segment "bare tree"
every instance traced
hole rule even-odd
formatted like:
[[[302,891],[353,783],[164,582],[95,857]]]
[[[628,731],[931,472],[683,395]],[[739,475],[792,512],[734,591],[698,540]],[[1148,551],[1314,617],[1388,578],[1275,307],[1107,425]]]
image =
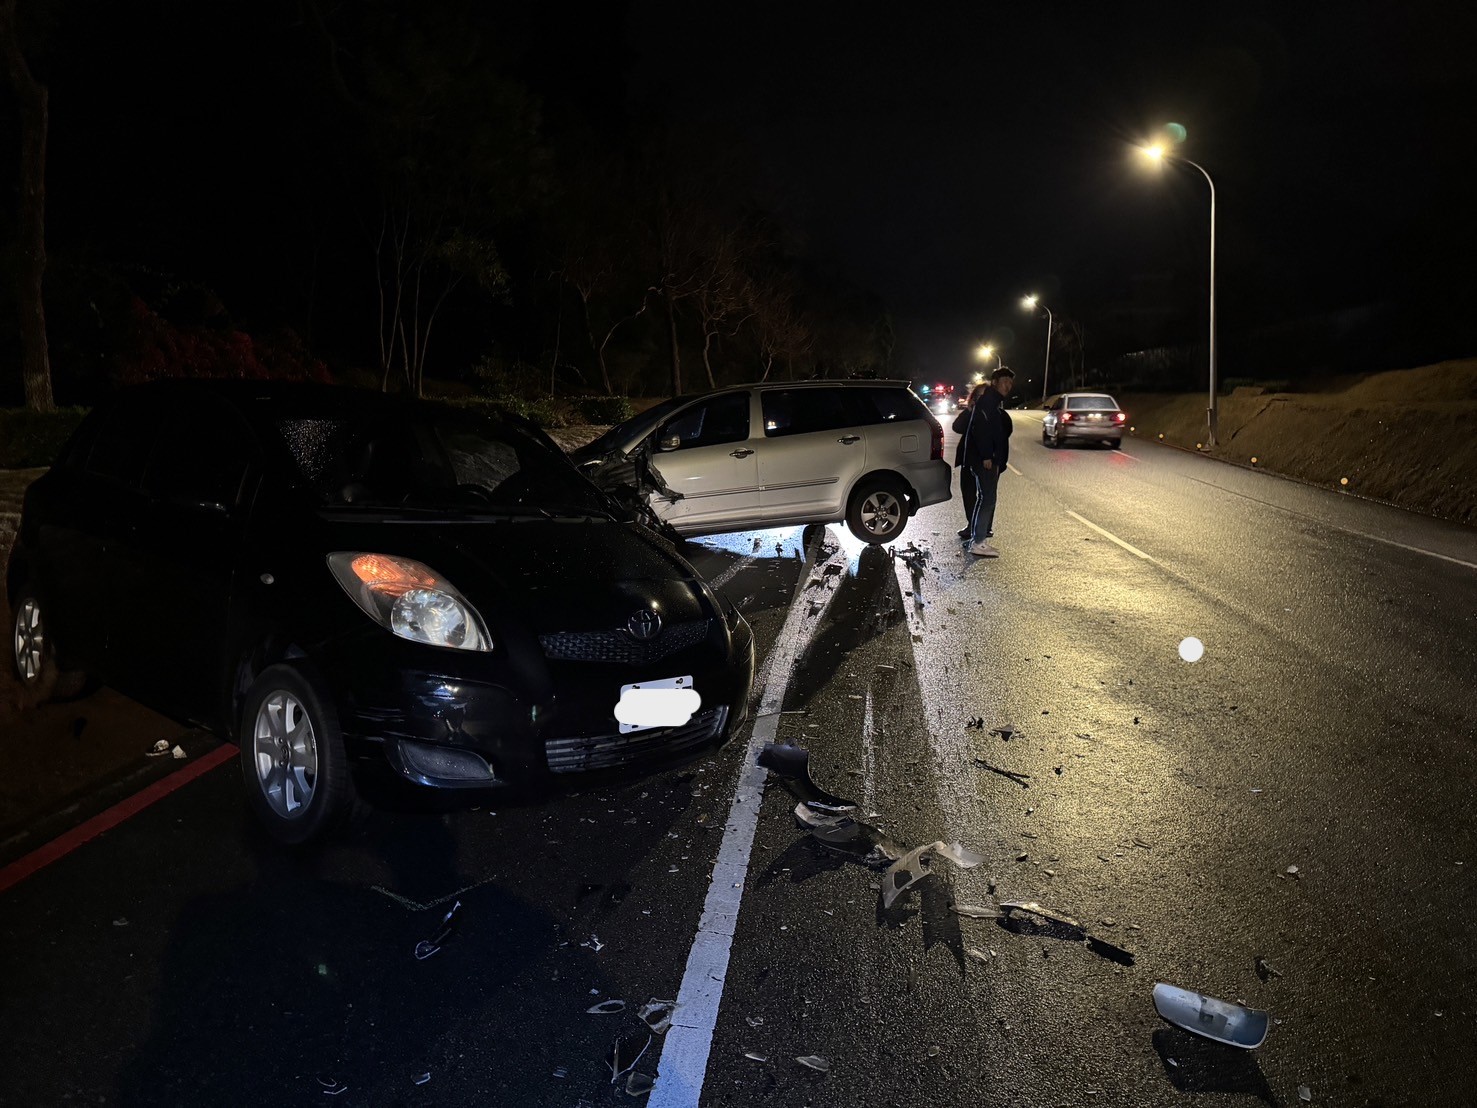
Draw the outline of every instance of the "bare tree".
[[[19,325],[22,349],[22,372],[26,407],[36,411],[51,411],[54,407],[43,296],[43,283],[47,260],[45,240],[45,184],[49,114],[49,95],[47,87],[35,79],[22,51],[16,21],[16,0],[0,0],[0,44],[9,81],[18,103],[20,131],[20,163],[18,229],[20,263],[17,277]]]

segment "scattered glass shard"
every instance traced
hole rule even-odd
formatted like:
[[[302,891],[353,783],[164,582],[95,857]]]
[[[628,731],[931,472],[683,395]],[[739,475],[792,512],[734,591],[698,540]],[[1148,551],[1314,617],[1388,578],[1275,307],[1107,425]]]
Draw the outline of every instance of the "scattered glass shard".
[[[622,1013],[626,1007],[626,1001],[617,999],[608,999],[586,1008],[586,1014],[606,1015]]]
[[[670,1029],[676,1006],[675,1001],[662,1000],[652,998],[638,1010],[638,1015],[652,1032],[656,1034],[663,1034]]]
[[[651,1035],[646,1035],[638,1051],[634,1045],[637,1035],[618,1036],[613,1042],[612,1046],[606,1057],[606,1063],[612,1073],[611,1084],[615,1084],[634,1069],[652,1042]]]
[[[333,1096],[337,1096],[347,1091],[349,1087],[335,1079],[327,1079],[319,1078],[318,1082],[322,1088],[324,1095]]]
[[[768,1061],[768,1057],[766,1055],[750,1051],[745,1053],[744,1057],[751,1060],[763,1063]]]
[[[1152,990],[1156,1010],[1163,1019],[1191,1033],[1240,1049],[1255,1049],[1265,1041],[1270,1022],[1269,1013],[1249,1008],[1158,981]]]
[[[645,1095],[651,1092],[654,1085],[654,1078],[647,1074],[639,1072],[633,1072],[628,1076],[624,1092],[633,1097],[637,1097]]]
[[[459,923],[459,917],[462,905],[458,899],[445,914],[436,932],[430,939],[418,942],[414,950],[414,955],[417,960],[424,960],[434,955],[454,935]]]
[[[413,1080],[415,1085],[419,1086],[427,1084],[431,1079],[431,1072],[426,1072],[417,1076]]]
[[[828,1073],[831,1068],[831,1064],[829,1060],[822,1056],[812,1055],[810,1056],[801,1056],[796,1058],[797,1062],[806,1067],[819,1072]]]
[[[597,953],[604,948],[606,944],[599,940],[598,935],[592,933],[590,940],[581,943],[580,947],[590,949]]]

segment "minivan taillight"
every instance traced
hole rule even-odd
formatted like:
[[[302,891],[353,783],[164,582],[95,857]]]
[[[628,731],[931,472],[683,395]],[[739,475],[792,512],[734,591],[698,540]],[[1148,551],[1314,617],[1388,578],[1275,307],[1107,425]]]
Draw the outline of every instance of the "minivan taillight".
[[[930,417],[931,431],[931,445],[930,460],[944,460],[944,433],[941,423],[937,420]]]

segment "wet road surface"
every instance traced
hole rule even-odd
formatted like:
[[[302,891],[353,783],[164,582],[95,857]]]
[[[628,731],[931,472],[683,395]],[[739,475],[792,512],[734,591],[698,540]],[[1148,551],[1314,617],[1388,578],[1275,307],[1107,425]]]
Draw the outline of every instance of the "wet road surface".
[[[760,647],[758,734],[807,746],[814,776],[902,848],[956,839],[985,857],[975,870],[942,863],[888,911],[879,902],[881,871],[816,842],[793,818],[794,799],[778,780],[747,777],[748,727],[712,761],[636,784],[532,807],[376,814],[352,837],[312,853],[269,848],[246,821],[235,762],[218,768],[0,895],[0,1103],[597,1105],[635,1102],[604,1061],[615,1039],[657,1083],[651,1103],[818,1105],[1298,1104],[1300,1085],[1323,1104],[1466,1104],[1474,967],[1470,923],[1477,729],[1477,537],[1467,530],[1148,444],[1046,451],[1022,414],[996,520],[997,562],[965,557],[954,540],[960,501],[923,510],[902,539],[932,551],[916,594],[908,566],[834,528],[723,536],[689,544],[689,557],[748,614]],[[1273,1012],[1267,1044],[1248,1054],[1198,1040],[1158,1020],[1149,996],[1160,979]],[[1133,955],[1107,958],[1082,942],[952,912],[950,907],[1035,899]],[[648,1036],[635,1008],[688,996],[667,1035]],[[460,927],[432,958],[412,954],[457,901]],[[699,918],[732,885],[738,916]],[[1177,650],[1188,635],[1205,642],[1204,659],[1187,664]],[[585,1013],[611,997],[628,1002],[623,1014]],[[828,1073],[798,1064],[800,1055],[827,1059]]]

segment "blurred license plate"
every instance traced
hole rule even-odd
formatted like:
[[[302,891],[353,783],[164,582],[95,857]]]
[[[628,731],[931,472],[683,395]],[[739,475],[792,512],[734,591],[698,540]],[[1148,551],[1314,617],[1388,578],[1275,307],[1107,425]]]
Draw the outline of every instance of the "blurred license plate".
[[[615,713],[622,734],[653,728],[682,726],[688,722],[701,706],[701,697],[693,687],[693,677],[689,675],[679,677],[640,682],[622,686]]]

